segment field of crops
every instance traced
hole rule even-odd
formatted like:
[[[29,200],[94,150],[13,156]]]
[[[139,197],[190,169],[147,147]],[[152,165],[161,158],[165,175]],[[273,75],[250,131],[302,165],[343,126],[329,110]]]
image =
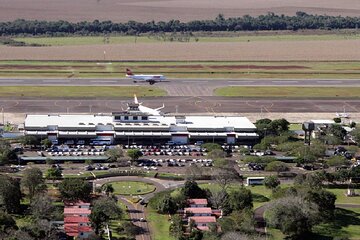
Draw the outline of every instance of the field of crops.
[[[358,0],[331,0],[323,1],[301,0],[290,1],[286,0],[225,0],[221,1],[213,0],[199,0],[195,1],[189,0],[142,0],[138,1],[126,0],[79,0],[75,1],[67,0],[58,1],[38,0],[1,0],[0,21],[6,21],[21,18],[25,19],[50,20],[64,20],[73,21],[92,20],[97,19],[102,20],[125,21],[133,20],[142,21],[154,21],[177,19],[184,21],[203,19],[213,19],[220,13],[224,14],[226,17],[241,16],[246,14],[253,15],[265,14],[271,12],[286,14],[290,15],[294,14],[298,11],[304,11],[310,13],[333,15],[343,15],[356,16],[360,15],[360,4]]]

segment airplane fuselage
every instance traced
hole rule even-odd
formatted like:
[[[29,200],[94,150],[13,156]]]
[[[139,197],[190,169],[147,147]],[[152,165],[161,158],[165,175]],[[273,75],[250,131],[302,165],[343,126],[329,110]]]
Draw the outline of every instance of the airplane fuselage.
[[[153,84],[157,82],[160,82],[166,79],[163,75],[128,75],[127,73],[126,77],[128,77],[134,80],[134,82],[138,82],[136,81],[142,82],[140,81],[146,82],[150,82],[148,83]]]

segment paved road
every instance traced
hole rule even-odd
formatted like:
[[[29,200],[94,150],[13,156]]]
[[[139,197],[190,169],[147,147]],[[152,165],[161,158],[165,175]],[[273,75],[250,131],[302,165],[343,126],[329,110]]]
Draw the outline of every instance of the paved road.
[[[354,86],[360,86],[360,79],[346,79],[342,80],[332,79],[326,79],[322,80],[316,79],[170,79],[162,83],[158,83],[154,86],[165,89],[170,96],[212,96],[214,89],[225,86],[318,86],[345,86],[349,87]],[[133,81],[129,79],[50,79],[37,79],[33,78],[23,79],[16,79],[0,78],[0,86],[21,86],[25,85],[34,86],[120,86],[149,85],[146,83],[133,83]]]
[[[140,99],[147,107],[160,107],[165,102],[164,113],[194,113],[192,114],[205,113],[211,114],[218,113],[230,113],[234,114],[249,113],[274,113],[323,112],[330,113],[343,112],[345,108],[348,113],[360,113],[360,100],[328,99],[317,100],[307,99],[260,99],[262,100],[248,98],[204,97],[153,97],[155,98]],[[46,114],[50,113],[54,114],[61,113],[107,113],[115,111],[120,111],[126,108],[126,103],[133,100],[129,98],[120,98],[116,100],[104,99],[85,99],[81,98],[72,100],[56,99],[37,99],[15,98],[0,98],[0,111],[2,107],[5,113],[42,113]]]
[[[94,185],[99,186],[109,182],[122,181],[139,181],[153,184],[156,188],[154,192],[147,194],[141,196],[147,201],[152,197],[153,197],[155,193],[180,186],[183,184],[183,181],[170,181],[151,178],[147,178],[134,176],[121,176],[117,177],[113,177],[94,180]],[[134,224],[142,229],[142,233],[136,236],[136,240],[151,240],[151,234],[148,222],[143,222],[137,221],[141,218],[146,219],[146,210],[144,206],[140,204],[135,204],[127,200],[125,196],[118,195],[118,200],[125,204],[130,217]]]

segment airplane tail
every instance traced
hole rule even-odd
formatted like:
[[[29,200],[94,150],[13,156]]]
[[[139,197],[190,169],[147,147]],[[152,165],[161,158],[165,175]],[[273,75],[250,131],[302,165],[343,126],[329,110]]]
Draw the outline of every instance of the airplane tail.
[[[134,102],[135,104],[139,104],[138,100],[136,95],[134,93]]]
[[[126,75],[130,76],[133,75],[132,71],[128,68],[126,68]]]

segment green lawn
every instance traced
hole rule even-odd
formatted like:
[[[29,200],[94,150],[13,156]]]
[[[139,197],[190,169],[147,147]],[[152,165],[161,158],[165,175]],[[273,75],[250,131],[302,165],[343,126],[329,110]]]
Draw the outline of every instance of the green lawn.
[[[291,123],[289,127],[289,130],[293,131],[298,130],[302,130],[302,124],[295,123]]]
[[[348,189],[335,189],[329,188],[325,190],[327,190],[334,193],[337,197],[336,203],[339,204],[356,204],[360,205],[360,197],[359,195],[354,197],[347,197],[345,194],[347,190]],[[356,189],[355,191],[359,194],[360,193],[360,189]]]
[[[263,97],[290,98],[354,98],[360,98],[360,87],[320,87],[316,88],[312,87],[244,87],[232,86],[230,87],[226,87],[215,89],[215,95],[219,96],[234,97],[254,97],[259,98]]]
[[[168,219],[168,215],[164,215],[156,213],[157,212],[149,207],[147,213],[147,219],[149,223],[151,229],[152,237],[153,240],[174,240],[169,234],[170,221]]]
[[[74,98],[81,97],[90,98],[101,97],[108,98],[127,97],[131,97],[135,94],[139,97],[144,97],[165,96],[166,92],[163,90],[155,87],[139,86],[113,86],[109,87],[95,86],[60,86],[62,87],[54,86],[0,86],[0,97],[42,97],[46,98],[50,97],[59,98]]]
[[[347,237],[354,240],[360,240],[360,208],[346,208],[348,209],[340,208],[335,209],[335,219],[332,223],[326,224],[321,224],[314,227],[313,232],[321,236],[313,239],[324,239],[324,236],[333,237]]]
[[[126,181],[122,182],[111,182],[112,185],[114,189],[114,193],[120,195],[141,195],[153,192],[157,188],[153,185],[148,183],[133,181]]]

